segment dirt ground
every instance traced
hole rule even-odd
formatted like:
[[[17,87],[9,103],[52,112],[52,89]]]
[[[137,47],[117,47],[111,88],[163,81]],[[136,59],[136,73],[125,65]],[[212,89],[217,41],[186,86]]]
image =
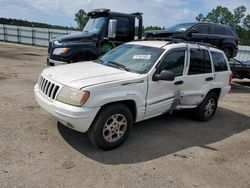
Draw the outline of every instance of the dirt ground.
[[[194,120],[184,112],[178,112],[171,115],[165,115],[139,123],[134,126],[128,139],[122,146],[114,150],[104,152],[90,145],[86,135],[71,130],[57,123],[55,119],[39,107],[34,98],[33,88],[41,72],[46,66],[46,48],[27,46],[0,42],[0,157],[0,187],[115,187],[228,187],[250,187],[250,80],[234,80],[238,84],[232,84],[232,91],[221,101],[216,115],[210,122],[202,123]]]

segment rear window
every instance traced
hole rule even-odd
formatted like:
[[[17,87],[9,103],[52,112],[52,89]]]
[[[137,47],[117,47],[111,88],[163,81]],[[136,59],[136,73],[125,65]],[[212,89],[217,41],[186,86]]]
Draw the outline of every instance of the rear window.
[[[195,49],[191,49],[190,52],[190,63],[189,68],[188,75],[192,75],[201,74],[210,73],[212,72],[211,63],[210,57],[208,52],[207,50]]]
[[[225,28],[222,28],[221,31],[222,31],[222,35],[230,36],[234,36],[233,32],[229,29]]]
[[[215,70],[215,72],[227,71],[228,70],[227,66],[226,61],[223,54],[218,52],[211,52],[213,62]]]

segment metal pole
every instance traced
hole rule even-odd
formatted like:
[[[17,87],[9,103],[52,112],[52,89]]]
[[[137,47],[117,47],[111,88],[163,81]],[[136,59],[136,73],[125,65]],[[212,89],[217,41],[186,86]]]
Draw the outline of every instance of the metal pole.
[[[17,27],[17,42],[20,43],[20,30],[18,26]]]
[[[4,37],[4,41],[7,41],[6,37],[7,33],[6,27],[3,25]]]
[[[36,30],[32,29],[32,45],[35,45],[35,31]]]

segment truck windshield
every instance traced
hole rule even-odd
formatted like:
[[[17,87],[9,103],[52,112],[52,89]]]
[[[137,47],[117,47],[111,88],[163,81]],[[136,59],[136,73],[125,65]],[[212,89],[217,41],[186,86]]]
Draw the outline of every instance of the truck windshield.
[[[85,26],[83,30],[83,32],[94,33],[99,33],[103,26],[105,22],[106,17],[98,17],[94,18],[90,18]]]
[[[129,71],[138,73],[142,74],[147,72],[157,60],[164,51],[165,50],[161,48],[142,46],[140,45],[124,44],[106,54],[99,59],[102,64],[109,66],[111,66]]]
[[[182,24],[177,24],[170,27],[166,29],[166,31],[171,32],[181,32],[185,31],[194,25],[196,23],[180,23]]]

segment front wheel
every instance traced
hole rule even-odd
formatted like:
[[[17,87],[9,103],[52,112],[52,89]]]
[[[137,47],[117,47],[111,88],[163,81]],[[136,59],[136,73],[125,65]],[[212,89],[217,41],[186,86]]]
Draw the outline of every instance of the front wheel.
[[[131,112],[127,106],[122,104],[116,104],[108,106],[107,106],[103,108],[97,116],[88,132],[89,140],[95,145],[104,150],[107,150],[115,148],[119,146],[125,141],[129,134],[133,121],[132,113]]]
[[[218,103],[218,97],[216,93],[212,92],[211,92],[207,94],[207,95],[200,105],[195,109],[197,119],[201,121],[208,121],[212,118],[216,111]]]

